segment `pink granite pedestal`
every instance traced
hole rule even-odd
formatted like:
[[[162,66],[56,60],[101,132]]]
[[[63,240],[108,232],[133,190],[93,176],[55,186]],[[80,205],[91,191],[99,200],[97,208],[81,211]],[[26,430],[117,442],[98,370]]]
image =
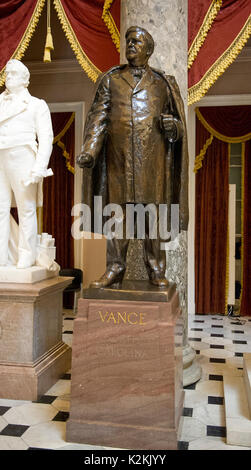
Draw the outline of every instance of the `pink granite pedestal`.
[[[0,398],[30,400],[35,401],[49,389],[71,366],[71,348],[62,341],[62,305],[63,291],[71,282],[73,278],[56,277],[32,284],[16,284],[0,283]]]
[[[166,301],[103,300],[87,298],[79,300],[77,317],[74,323],[70,416],[67,422],[66,441],[128,449],[177,449],[178,428],[183,405],[183,391],[182,378],[183,372],[182,349],[183,326],[178,295],[174,285],[166,293]],[[100,289],[99,296],[103,295]],[[109,295],[106,290],[105,296]]]

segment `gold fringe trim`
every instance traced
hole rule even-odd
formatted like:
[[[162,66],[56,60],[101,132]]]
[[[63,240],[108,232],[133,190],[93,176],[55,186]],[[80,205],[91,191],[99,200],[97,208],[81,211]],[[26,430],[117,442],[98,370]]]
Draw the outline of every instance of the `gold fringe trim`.
[[[112,16],[110,10],[109,12],[112,2],[113,4],[113,0],[105,0],[103,9],[102,18],[107,27],[109,31],[113,41],[118,51],[119,53],[120,51],[120,33]]]
[[[74,52],[79,63],[90,79],[95,83],[101,72],[90,60],[84,52],[74,32],[65,12],[60,0],[54,0],[53,3],[64,32]]]
[[[228,311],[228,301],[229,283],[229,221],[228,219],[227,238],[227,244],[226,263],[226,273],[225,292],[225,315],[227,315]],[[230,159],[231,147],[230,142],[228,145],[228,164],[230,163]]]
[[[243,278],[244,268],[243,264],[244,246],[244,211],[245,193],[244,189],[245,179],[245,143],[242,143],[242,150],[241,155],[242,169],[241,167],[242,173],[242,178],[241,176],[242,183],[241,194],[242,192],[241,209],[241,284],[240,303],[240,312],[241,310],[242,299],[243,289]]]
[[[225,71],[231,64],[235,59],[242,49],[249,38],[251,34],[251,15],[247,20],[245,24],[240,32],[232,43],[226,51],[219,57],[205,74],[200,81],[193,86],[188,89],[188,106],[198,101],[205,95],[208,90],[215,82]]]
[[[41,15],[46,0],[38,0],[29,23],[24,33],[22,38],[17,47],[15,51],[12,55],[9,60],[11,59],[15,59],[20,60],[23,56],[29,44],[38,23],[40,15]],[[5,67],[1,70],[0,75],[0,86],[4,85],[5,79]]]
[[[218,132],[212,127],[211,127],[202,115],[198,108],[196,108],[196,114],[198,118],[203,125],[207,130],[208,132],[218,139],[227,143],[242,143],[247,141],[251,139],[251,132],[242,136],[234,137],[232,137],[226,136]]]
[[[66,149],[66,147],[64,143],[60,140],[65,134],[73,122],[75,118],[75,113],[73,112],[70,118],[61,132],[54,138],[53,143],[54,144],[56,143],[63,151],[63,156],[66,160],[66,166],[69,171],[73,174],[75,173],[75,169],[74,168],[70,163],[70,156]]]
[[[222,0],[213,0],[206,14],[202,24],[188,51],[188,69],[191,67],[198,53],[206,38],[207,34],[211,27],[213,22],[217,15],[222,5]]]
[[[208,148],[211,144],[213,139],[213,135],[209,135],[211,136],[206,140],[206,142],[200,152],[199,155],[196,156],[195,161],[194,168],[194,172],[197,173],[197,172],[201,167],[202,169],[202,162],[205,156],[206,152]]]

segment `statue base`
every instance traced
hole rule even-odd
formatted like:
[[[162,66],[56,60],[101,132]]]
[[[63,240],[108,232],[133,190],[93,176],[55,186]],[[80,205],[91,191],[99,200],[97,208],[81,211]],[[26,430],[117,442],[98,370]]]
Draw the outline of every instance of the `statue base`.
[[[184,347],[183,348],[183,387],[188,386],[195,383],[200,380],[202,374],[202,370],[200,365],[197,363],[196,358],[196,353],[194,349],[188,344]]]
[[[28,400],[36,401],[42,395],[71,367],[71,348],[62,341],[62,306],[63,290],[72,282],[72,278],[57,277],[33,284],[16,284],[0,283],[0,398]]]
[[[174,284],[167,289],[153,288],[150,296],[152,300],[141,300],[147,293],[149,283],[143,280],[141,285],[127,293],[130,299],[117,300],[113,297],[117,295],[117,288],[103,289],[87,289],[84,293],[84,299],[80,299],[78,305],[78,313],[74,323],[70,416],[66,426],[66,441],[128,449],[177,449],[179,423],[183,407],[184,394],[182,380],[183,367],[182,354],[183,322],[179,305],[179,298]],[[104,294],[105,300],[100,298]]]
[[[50,271],[43,267],[37,266],[33,266],[29,268],[23,269],[19,269],[14,266],[0,266],[0,283],[10,283],[27,284],[25,283],[32,284],[47,279],[58,276],[58,272]]]

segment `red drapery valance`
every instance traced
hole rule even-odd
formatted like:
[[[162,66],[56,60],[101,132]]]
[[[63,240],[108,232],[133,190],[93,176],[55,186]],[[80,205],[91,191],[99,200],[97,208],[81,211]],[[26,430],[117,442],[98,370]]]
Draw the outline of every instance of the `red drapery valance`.
[[[100,73],[119,63],[119,44],[120,14],[120,0],[53,0],[51,4],[56,10],[63,29],[80,64],[85,71],[92,80],[96,81]],[[30,41],[37,24],[46,0],[9,0],[0,4],[0,40],[3,45],[0,57],[0,87],[4,81],[4,68],[8,60],[12,58],[21,59]]]
[[[119,10],[120,0],[114,0],[104,4],[104,0],[94,0],[91,2],[88,0],[54,0],[54,4],[64,31],[80,64],[92,80],[96,81],[100,73],[119,63],[119,53],[114,43],[116,34],[119,30]],[[117,15],[114,20],[110,9],[113,2],[113,15]],[[110,33],[112,33],[113,41]]]
[[[188,75],[188,103],[191,104],[199,100],[215,82],[218,78],[235,59],[247,41],[251,33],[251,4],[250,0],[222,0],[222,4],[212,22],[208,24],[209,28],[207,32],[201,35],[203,41],[198,41],[197,48],[190,52],[189,62],[191,66]],[[196,36],[195,23],[192,14],[193,10],[196,18],[197,1],[193,0],[189,0],[189,18],[188,25],[190,42]],[[199,38],[201,18],[197,24]],[[208,1],[202,3],[208,6]],[[203,7],[201,16],[203,17]]]
[[[214,138],[216,138],[227,143],[240,143],[245,142],[251,139],[251,106],[226,106],[224,107],[204,107],[196,108],[196,114],[198,118],[207,132],[204,135],[204,139],[200,149],[196,153],[195,164],[194,166],[196,172],[203,166],[203,161]]]
[[[0,3],[0,42],[2,46],[1,48],[0,61],[0,86],[4,83],[3,70],[8,60],[12,58],[21,59],[25,51],[29,44],[30,40],[38,22],[41,13],[45,3],[45,0],[9,0]]]
[[[251,0],[188,0],[188,64],[189,68],[188,77],[188,104],[192,104],[200,99],[234,60],[245,44],[251,33]],[[120,0],[53,0],[53,6],[57,11],[61,24],[81,66],[92,80],[96,81],[100,73],[119,63],[120,23]],[[1,42],[4,46],[0,59],[0,86],[3,82],[3,69],[7,61],[12,57],[21,59],[29,43],[46,0],[9,0],[0,3],[0,36]]]
[[[203,124],[209,131],[223,140],[227,140],[229,142],[233,142],[233,138],[240,142],[251,139],[251,106],[245,106],[206,107],[200,107],[196,114],[200,113],[200,118]]]

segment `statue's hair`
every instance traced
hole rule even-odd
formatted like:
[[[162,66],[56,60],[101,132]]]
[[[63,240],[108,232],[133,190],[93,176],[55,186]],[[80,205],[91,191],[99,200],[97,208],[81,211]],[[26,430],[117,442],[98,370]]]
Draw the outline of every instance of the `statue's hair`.
[[[5,70],[15,69],[15,70],[19,71],[23,78],[24,82],[24,86],[27,87],[29,86],[30,73],[27,67],[19,60],[15,59],[12,59],[7,62]]]
[[[150,56],[153,52],[154,48],[154,41],[152,37],[149,32],[145,29],[141,27],[137,26],[132,26],[127,29],[125,36],[127,39],[128,34],[131,32],[140,32],[146,39],[148,44],[148,48],[150,53]]]

